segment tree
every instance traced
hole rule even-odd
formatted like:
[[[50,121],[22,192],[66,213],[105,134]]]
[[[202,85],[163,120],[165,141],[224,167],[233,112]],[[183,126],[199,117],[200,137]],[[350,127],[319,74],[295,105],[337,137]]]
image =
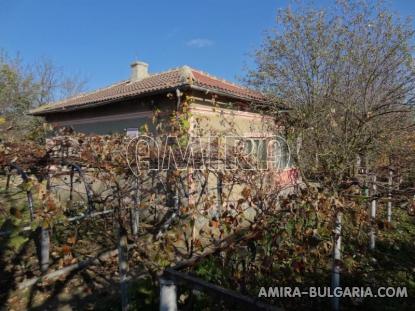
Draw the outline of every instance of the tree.
[[[412,53],[413,49],[410,43],[414,36],[414,31],[409,21],[403,21],[386,10],[383,3],[348,0],[338,1],[329,8],[317,9],[301,4],[295,9],[288,8],[280,10],[277,15],[277,25],[273,31],[269,32],[262,45],[255,53],[256,68],[248,72],[247,82],[269,95],[269,102],[260,108],[276,115],[280,113],[281,102],[289,111],[286,124],[287,129],[296,143],[302,141],[302,146],[296,156],[299,165],[308,176],[320,173],[326,181],[340,180],[350,175],[357,156],[365,161],[376,156],[392,137],[411,127],[413,122],[410,112],[414,103],[415,87],[415,74]]]
[[[42,122],[38,119],[27,115],[27,112],[35,107],[74,95],[82,91],[85,85],[85,81],[76,76],[69,77],[64,74],[62,69],[58,67],[49,60],[43,59],[32,65],[25,65],[19,56],[12,58],[7,55],[4,51],[0,51],[0,124],[2,127],[2,131],[0,135],[5,136],[22,138],[37,132],[36,129]]]

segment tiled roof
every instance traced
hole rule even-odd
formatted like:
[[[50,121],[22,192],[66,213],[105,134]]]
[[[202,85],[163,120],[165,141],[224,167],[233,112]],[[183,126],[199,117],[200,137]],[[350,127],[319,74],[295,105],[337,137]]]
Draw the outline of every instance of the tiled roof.
[[[256,102],[262,102],[266,98],[260,93],[232,83],[219,79],[201,71],[196,70],[187,66],[152,75],[139,81],[131,82],[128,80],[117,83],[105,88],[99,89],[95,91],[83,94],[54,103],[44,105],[29,112],[34,115],[41,115],[54,112],[75,110],[95,105],[103,104],[137,96],[143,96],[170,90],[179,87],[187,86],[194,89],[201,89],[222,95],[238,98],[244,100]]]

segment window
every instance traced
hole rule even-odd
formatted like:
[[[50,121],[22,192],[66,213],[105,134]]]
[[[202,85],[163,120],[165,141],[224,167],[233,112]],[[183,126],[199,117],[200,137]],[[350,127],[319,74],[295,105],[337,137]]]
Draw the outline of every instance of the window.
[[[244,152],[248,155],[254,157],[258,162],[259,168],[264,168],[285,169],[291,166],[291,159],[288,146],[285,140],[281,137],[277,137],[277,139],[271,138],[247,138],[244,142]]]
[[[285,169],[291,166],[291,158],[288,145],[286,141],[286,140],[281,137],[277,137],[277,139],[275,145],[275,163],[276,168],[281,169]]]
[[[126,135],[129,137],[133,138],[138,136],[138,128],[128,128],[124,131],[126,131]]]

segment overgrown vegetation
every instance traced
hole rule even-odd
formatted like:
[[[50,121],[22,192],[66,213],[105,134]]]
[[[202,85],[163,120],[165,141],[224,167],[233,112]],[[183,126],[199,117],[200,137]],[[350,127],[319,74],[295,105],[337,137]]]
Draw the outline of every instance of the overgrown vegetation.
[[[69,76],[63,73],[63,69],[57,66],[49,60],[43,59],[36,63],[29,65],[23,62],[19,55],[11,58],[5,51],[0,49],[0,139],[9,139],[13,137],[16,139],[36,139],[40,138],[44,135],[45,131],[41,120],[28,115],[29,110],[45,104],[71,96],[73,96],[84,90],[86,81],[77,76]]]
[[[304,6],[279,11],[276,31],[270,33],[256,54],[257,68],[248,73],[247,82],[269,95],[269,103],[256,108],[275,117],[277,126],[266,129],[278,135],[282,128],[289,139],[292,156],[303,177],[302,182],[293,182],[290,195],[281,195],[285,185],[275,182],[269,171],[241,169],[258,164],[258,160],[243,153],[238,145],[230,152],[243,165],[235,170],[226,170],[220,160],[221,149],[219,144],[213,146],[216,157],[201,170],[171,168],[163,171],[142,170],[141,164],[153,165],[158,151],[154,147],[140,148],[123,135],[90,136],[65,130],[60,131],[45,144],[39,144],[45,133],[31,117],[21,115],[32,107],[60,98],[59,90],[78,91],[82,83],[57,77],[55,67],[47,63],[24,70],[21,61],[0,56],[0,101],[2,126],[0,148],[1,196],[0,205],[1,245],[0,266],[2,277],[0,307],[13,303],[19,309],[56,307],[63,303],[59,295],[65,287],[74,290],[77,306],[107,309],[119,309],[118,291],[122,293],[123,309],[127,298],[131,308],[143,310],[154,308],[158,302],[159,275],[167,266],[174,266],[210,282],[256,298],[261,287],[287,286],[292,287],[329,286],[333,264],[341,266],[341,286],[407,286],[409,298],[379,299],[341,299],[343,310],[411,309],[415,295],[415,279],[414,161],[413,111],[415,80],[411,41],[414,33],[411,25],[390,14],[381,3],[349,0],[323,10]],[[158,135],[175,135],[177,139],[169,151],[179,160],[182,147],[189,143],[191,94],[183,92],[180,107],[164,120],[156,109],[153,120]],[[118,256],[112,255],[75,269],[55,282],[40,279],[48,270],[39,269],[36,252],[45,248],[46,242],[50,250],[49,271],[70,267],[109,250],[118,249]],[[187,288],[180,288],[178,296],[181,308],[198,310],[235,309],[226,301],[216,300]],[[267,298],[264,302],[294,310],[328,309],[331,301],[326,298]],[[333,260],[333,253],[338,237],[333,234],[336,217],[342,212],[342,258]],[[23,297],[18,294],[18,285],[34,278],[34,285]],[[197,135],[213,134],[213,129],[196,126]],[[214,132],[220,138],[235,131],[230,121],[226,133]],[[387,203],[393,204],[392,221],[387,221]],[[377,216],[367,212],[374,201],[378,205]],[[376,248],[369,249],[369,237],[376,237]],[[151,135],[147,127],[142,127],[142,134]],[[33,203],[31,215],[29,208],[30,195]],[[12,175],[13,179],[7,188],[7,178]],[[17,137],[30,138],[22,142]]]
[[[280,117],[281,105],[289,109],[280,119],[285,121],[286,131],[291,140],[291,150],[303,172],[309,178],[316,179],[335,189],[347,178],[353,175],[358,161],[368,168],[375,168],[377,159],[385,153],[393,152],[390,148],[391,144],[408,151],[413,145],[408,146],[402,139],[406,134],[412,134],[414,121],[412,109],[414,103],[415,79],[413,48],[414,29],[410,21],[404,21],[388,11],[382,1],[341,0],[323,8],[317,8],[300,2],[297,6],[279,10],[277,16],[277,25],[271,31],[255,54],[256,66],[248,75],[247,82],[270,96],[270,102],[258,108]]]
[[[362,309],[367,310],[395,310],[398,305],[400,310],[411,310],[415,293],[415,275],[413,263],[415,230],[415,221],[413,216],[409,216],[406,210],[398,207],[394,209],[394,223],[392,227],[384,225],[386,216],[384,212],[378,219],[378,232],[379,238],[377,250],[373,251],[368,250],[368,225],[365,205],[356,204],[356,199],[334,198],[320,191],[310,191],[291,197],[281,204],[287,208],[265,218],[259,238],[223,251],[222,256],[211,256],[194,268],[193,272],[204,279],[228,288],[235,288],[248,295],[257,296],[261,288],[284,286],[290,287],[297,286],[303,289],[313,286],[322,288],[329,286],[332,272],[333,224],[335,207],[332,200],[341,200],[341,208],[345,217],[342,238],[344,244],[342,262],[341,286],[370,287],[375,289],[381,286],[407,286],[409,298],[368,298],[364,299],[352,298],[341,299],[342,310]],[[288,310],[330,309],[330,298],[265,298],[264,301],[271,302]]]

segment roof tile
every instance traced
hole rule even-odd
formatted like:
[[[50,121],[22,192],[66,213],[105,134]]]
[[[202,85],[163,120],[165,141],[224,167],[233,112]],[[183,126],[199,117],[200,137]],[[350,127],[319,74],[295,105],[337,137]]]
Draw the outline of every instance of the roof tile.
[[[191,68],[187,66],[152,75],[139,81],[131,83],[129,80],[123,81],[101,89],[86,93],[51,104],[44,105],[33,110],[29,113],[36,115],[42,115],[48,113],[69,110],[74,110],[86,107],[92,104],[96,104],[119,100],[130,97],[144,95],[150,93],[157,92],[185,85],[201,87],[214,92],[220,92],[227,95],[251,101],[265,101],[264,96],[260,93],[218,78],[211,76],[206,73]]]

